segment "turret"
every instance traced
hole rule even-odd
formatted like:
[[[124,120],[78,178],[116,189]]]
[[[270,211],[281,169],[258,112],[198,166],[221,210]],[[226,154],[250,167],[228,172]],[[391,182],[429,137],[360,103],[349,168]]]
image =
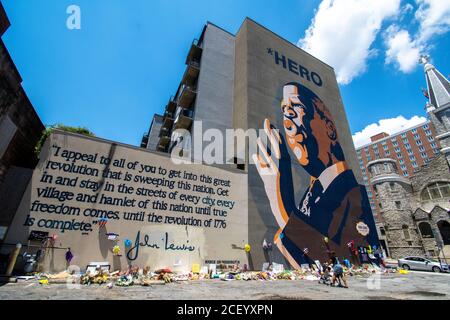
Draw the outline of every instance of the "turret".
[[[424,69],[427,85],[427,90],[426,95],[429,100],[426,106],[426,109],[430,119],[436,129],[437,133],[436,139],[440,142],[441,148],[441,153],[445,155],[448,163],[450,165],[450,81],[440,73],[436,68],[436,67],[429,62],[430,58],[429,56],[422,56],[420,59],[420,63],[424,65]]]
[[[412,254],[423,255],[423,249],[420,237],[416,231],[416,227],[412,215],[412,192],[411,183],[409,179],[399,174],[396,161],[388,158],[374,160],[368,163],[368,170],[371,177],[370,181],[376,194],[379,205],[380,213],[384,222],[383,228],[385,233],[390,254],[392,258],[399,258]]]

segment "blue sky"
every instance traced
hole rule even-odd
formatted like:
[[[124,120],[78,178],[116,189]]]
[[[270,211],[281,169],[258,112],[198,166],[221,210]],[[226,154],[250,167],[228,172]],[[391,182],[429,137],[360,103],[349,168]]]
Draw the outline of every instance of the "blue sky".
[[[403,116],[405,126],[413,116],[425,116],[424,107],[426,101],[420,89],[425,86],[422,68],[414,63],[418,51],[429,53],[435,65],[447,76],[450,72],[450,38],[447,31],[450,24],[450,0],[316,0],[278,1],[228,0],[222,1],[150,0],[2,0],[12,25],[3,38],[23,78],[23,86],[42,120],[47,125],[58,123],[87,127],[100,137],[136,145],[149,126],[153,113],[162,111],[169,97],[174,94],[183,73],[185,57],[192,39],[198,37],[206,21],[210,21],[233,33],[237,31],[244,18],[248,16],[290,41],[300,45],[334,67],[340,80],[341,92],[352,132],[360,132],[370,124],[379,123],[364,135],[385,127],[378,121]],[[66,8],[73,3],[81,8],[81,30],[69,30],[66,26]],[[329,29],[337,31],[332,42],[327,39]],[[354,10],[348,6],[353,2],[357,4]],[[436,21],[436,12],[443,16]],[[399,129],[388,127],[387,132]],[[351,61],[344,58],[354,55]]]

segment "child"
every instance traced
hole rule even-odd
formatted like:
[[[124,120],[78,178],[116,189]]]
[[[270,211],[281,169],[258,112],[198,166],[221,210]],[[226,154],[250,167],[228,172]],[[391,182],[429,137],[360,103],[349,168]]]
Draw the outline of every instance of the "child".
[[[330,276],[331,278],[331,267],[327,266],[324,266],[324,271],[322,272],[319,280],[319,284],[322,283],[327,285],[331,285]]]

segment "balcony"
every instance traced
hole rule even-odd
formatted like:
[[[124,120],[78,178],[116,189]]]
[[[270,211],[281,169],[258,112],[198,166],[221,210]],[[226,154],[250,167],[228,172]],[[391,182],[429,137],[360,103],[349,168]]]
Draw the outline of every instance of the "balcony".
[[[194,86],[196,83],[199,75],[200,69],[200,65],[199,61],[197,61],[193,60],[188,63],[187,67],[182,79],[182,83],[188,86]]]
[[[160,137],[165,136],[170,136],[171,131],[171,127],[162,127],[160,131],[158,136]]]
[[[166,107],[166,111],[170,112],[174,112],[176,110],[177,104],[173,97],[171,97]]]
[[[161,136],[159,141],[158,144],[158,149],[159,151],[163,151],[166,150],[167,147],[170,142],[170,137],[166,135],[162,135],[164,136]]]
[[[149,136],[148,133],[145,133],[143,136],[140,147],[142,148],[146,148],[148,143]]]
[[[194,61],[200,61],[200,60],[202,53],[202,48],[199,46],[198,41],[197,39],[194,39],[192,43],[186,59],[186,64],[189,64],[189,62]]]
[[[178,111],[177,112],[174,124],[174,130],[181,129],[189,129],[191,125],[193,120],[194,112],[185,108],[179,107]]]
[[[163,118],[162,127],[160,128],[165,128],[170,129],[172,126],[174,121],[173,117],[173,113],[167,112],[166,111]]]
[[[183,85],[181,89],[181,91],[178,98],[178,105],[180,106],[187,107],[185,108],[190,107],[193,103],[195,99],[196,95],[196,88],[191,86]]]

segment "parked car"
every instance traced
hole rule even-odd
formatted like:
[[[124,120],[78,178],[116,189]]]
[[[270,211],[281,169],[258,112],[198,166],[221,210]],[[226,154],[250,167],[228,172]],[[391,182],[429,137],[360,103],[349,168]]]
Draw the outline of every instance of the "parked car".
[[[406,270],[419,270],[423,271],[444,272],[449,272],[449,266],[445,263],[441,263],[437,261],[421,257],[415,256],[410,256],[398,260],[398,266]]]

